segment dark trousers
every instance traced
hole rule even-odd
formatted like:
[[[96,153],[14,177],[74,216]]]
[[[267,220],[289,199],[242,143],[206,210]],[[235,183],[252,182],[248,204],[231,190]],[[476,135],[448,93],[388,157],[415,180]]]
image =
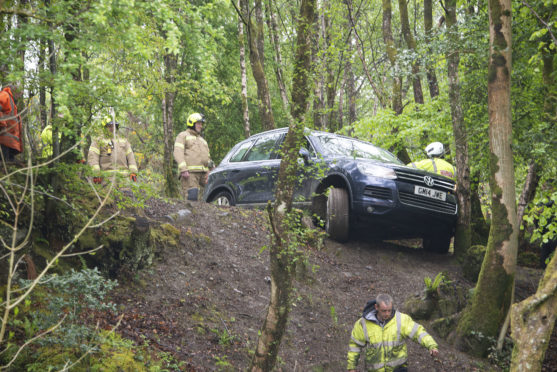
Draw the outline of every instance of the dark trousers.
[[[404,366],[397,367],[393,372],[408,372],[408,369],[406,365],[402,365]]]
[[[13,161],[16,154],[17,155],[19,153],[18,151],[9,147],[2,145],[0,145],[1,147],[3,157],[5,162],[12,161]]]

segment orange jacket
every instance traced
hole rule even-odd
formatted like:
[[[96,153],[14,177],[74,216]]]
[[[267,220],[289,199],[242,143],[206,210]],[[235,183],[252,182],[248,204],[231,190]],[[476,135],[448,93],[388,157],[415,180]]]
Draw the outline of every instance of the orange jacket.
[[[0,93],[0,106],[1,110],[0,115],[0,144],[2,145],[16,150],[22,153],[22,143],[21,136],[22,132],[21,119],[18,114],[17,108],[13,99],[12,93],[9,87],[5,87]],[[4,116],[10,118],[2,120]]]

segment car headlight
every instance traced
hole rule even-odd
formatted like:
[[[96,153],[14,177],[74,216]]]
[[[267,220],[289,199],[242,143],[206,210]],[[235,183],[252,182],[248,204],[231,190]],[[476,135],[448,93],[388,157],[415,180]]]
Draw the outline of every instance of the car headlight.
[[[362,173],[371,176],[388,179],[396,179],[397,177],[395,172],[393,169],[372,164],[358,163],[357,166],[358,170]]]

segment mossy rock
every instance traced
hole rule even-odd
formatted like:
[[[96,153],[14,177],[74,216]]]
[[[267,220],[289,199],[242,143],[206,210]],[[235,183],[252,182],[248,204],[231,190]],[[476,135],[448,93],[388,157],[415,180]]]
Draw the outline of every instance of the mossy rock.
[[[486,247],[482,245],[475,245],[470,247],[460,259],[463,270],[463,274],[466,279],[472,282],[476,282],[481,269],[481,267],[486,251]]]
[[[403,310],[414,319],[419,320],[423,320],[430,319],[435,311],[437,306],[437,301],[432,296],[428,296],[424,295],[417,295],[413,297],[406,301],[403,305]]]
[[[432,330],[442,338],[445,339],[453,332],[457,325],[460,317],[460,313],[457,313],[450,316],[437,319],[431,322],[430,327]]]

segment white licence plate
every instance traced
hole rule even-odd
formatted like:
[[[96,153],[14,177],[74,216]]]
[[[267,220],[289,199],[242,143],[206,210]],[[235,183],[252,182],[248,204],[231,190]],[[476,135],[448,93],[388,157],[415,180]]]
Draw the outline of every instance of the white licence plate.
[[[436,190],[420,186],[415,186],[414,194],[419,195],[434,199],[445,201],[446,199],[446,193],[441,191]]]

